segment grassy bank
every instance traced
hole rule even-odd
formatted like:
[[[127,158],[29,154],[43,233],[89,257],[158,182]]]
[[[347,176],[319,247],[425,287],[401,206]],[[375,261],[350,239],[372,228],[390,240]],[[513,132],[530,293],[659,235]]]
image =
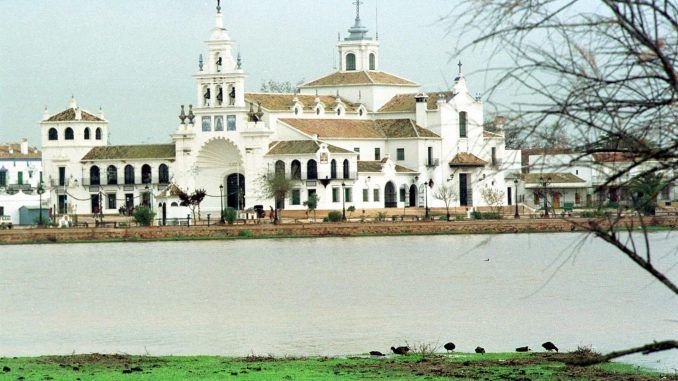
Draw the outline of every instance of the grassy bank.
[[[568,354],[520,353],[489,354],[483,355],[460,353],[449,355],[413,355],[396,357],[372,358],[366,355],[342,358],[279,358],[254,356],[243,358],[213,357],[161,357],[114,355],[90,355],[52,356],[32,358],[0,358],[0,367],[5,367],[0,374],[0,380],[212,380],[233,379],[244,380],[352,380],[375,379],[404,380],[456,380],[473,379],[496,380],[660,380],[678,380],[678,375],[669,375],[650,372],[627,364],[611,363],[589,367],[565,366]]]

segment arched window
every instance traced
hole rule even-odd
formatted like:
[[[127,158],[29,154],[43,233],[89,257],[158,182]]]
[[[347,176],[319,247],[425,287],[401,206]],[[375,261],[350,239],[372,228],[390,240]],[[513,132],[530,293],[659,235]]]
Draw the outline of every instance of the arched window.
[[[102,133],[101,128],[97,128],[95,131],[95,139],[97,140],[101,140],[102,138]]]
[[[364,114],[364,109],[361,107],[359,110],[359,116],[361,116],[361,118]]]
[[[160,184],[168,184],[169,182],[169,169],[167,165],[165,164],[161,164],[158,171],[159,181]]]
[[[341,116],[341,108],[337,108],[336,112],[337,114],[337,116]]]
[[[117,167],[110,165],[107,169],[107,184],[112,185],[117,185],[118,181],[118,178]]]
[[[350,178],[349,163],[348,159],[345,159],[343,163],[343,177],[344,179],[348,179]]]
[[[294,110],[294,114],[297,115],[299,114],[299,107],[295,107]]]
[[[124,169],[124,176],[125,184],[128,185],[133,185],[135,182],[135,176],[134,167],[131,165],[126,165]]]
[[[316,115],[320,115],[321,111],[320,107],[317,107],[316,110]]]
[[[355,54],[351,53],[348,53],[346,56],[346,71],[355,71],[356,69],[356,58]]]
[[[459,136],[463,138],[467,137],[467,113],[464,111],[460,112],[459,113]]]
[[[152,173],[151,166],[145,163],[142,167],[142,184],[151,184],[152,182]]]
[[[169,205],[172,207],[177,207],[179,206],[177,202],[173,202]]]
[[[317,180],[318,176],[317,171],[317,162],[312,159],[307,162],[307,179],[310,180]]]
[[[372,71],[376,70],[376,55],[373,53],[372,52],[369,56],[369,70],[373,70]]]
[[[86,140],[90,140],[90,130],[87,126],[87,128],[85,128],[84,133],[84,139]]]
[[[331,162],[331,173],[330,175],[331,179],[336,179],[337,177],[337,163],[335,159],[332,159]]]
[[[65,140],[74,140],[74,133],[72,128],[68,127],[65,131]]]
[[[98,166],[92,166],[90,169],[90,185],[100,185],[100,170]]]
[[[58,140],[58,131],[54,128],[50,128],[48,132],[48,140],[53,141]]]
[[[291,175],[293,180],[301,180],[301,165],[300,161],[297,160],[293,160],[291,164]]]
[[[278,160],[275,164],[275,176],[278,177],[280,176],[284,178],[285,176],[285,164],[282,160]]]

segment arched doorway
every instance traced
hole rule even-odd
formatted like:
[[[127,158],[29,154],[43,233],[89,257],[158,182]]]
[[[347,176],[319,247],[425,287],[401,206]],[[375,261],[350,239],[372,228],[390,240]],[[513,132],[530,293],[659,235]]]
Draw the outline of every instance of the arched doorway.
[[[397,196],[396,189],[393,183],[389,181],[386,185],[385,188],[385,208],[396,208],[397,206]]]
[[[233,208],[237,210],[241,210],[245,208],[245,176],[238,173],[234,173],[227,176],[226,181],[226,192],[227,202],[226,206]]]
[[[416,207],[417,194],[418,194],[416,185],[412,184],[410,187],[409,192],[409,206],[412,207]]]

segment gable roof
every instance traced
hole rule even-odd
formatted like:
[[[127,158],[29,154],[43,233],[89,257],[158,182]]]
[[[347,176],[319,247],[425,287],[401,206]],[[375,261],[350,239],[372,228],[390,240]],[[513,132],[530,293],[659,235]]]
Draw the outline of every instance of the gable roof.
[[[599,162],[611,163],[618,162],[632,162],[635,157],[632,153],[626,152],[602,152],[600,153],[596,153],[592,154],[594,161]]]
[[[414,121],[406,119],[367,120],[345,119],[308,119],[284,118],[279,121],[308,135],[312,135],[316,134],[320,137],[325,138],[346,138],[369,139],[404,138],[441,138],[431,131],[416,125]]]
[[[358,167],[358,172],[376,173],[380,173],[383,169],[383,165],[387,162],[388,159],[383,159],[379,161],[357,161]],[[396,172],[401,173],[419,173],[414,170],[396,164],[395,167]]]
[[[377,111],[379,112],[416,112],[416,102],[415,98],[419,93],[411,93],[409,94],[404,94],[396,95]],[[428,110],[438,110],[437,102],[439,98],[444,97],[446,101],[452,98],[455,95],[450,91],[446,91],[442,92],[437,92],[428,94],[427,107]]]
[[[107,160],[143,159],[176,159],[175,144],[156,144],[154,145],[132,145],[110,146],[96,147],[91,149],[82,159],[82,161]]]
[[[69,108],[65,110],[52,116],[45,121],[49,122],[75,121],[76,121],[76,110],[73,108]],[[81,119],[77,120],[78,121],[103,122],[104,120],[88,112],[81,109]]]
[[[256,104],[261,103],[262,107],[270,111],[290,111],[293,105],[294,98],[297,97],[300,103],[302,103],[305,111],[312,111],[314,108],[316,96],[310,95],[275,93],[245,93],[245,99],[247,102]],[[326,107],[331,107],[336,100],[336,96],[317,96]],[[358,109],[359,105],[350,102],[340,97],[347,111],[354,111]]]
[[[575,175],[571,173],[526,173],[528,174],[523,174],[523,178],[526,183],[540,183],[540,178],[549,178],[551,179],[550,183],[557,183],[561,184],[566,183],[585,183],[586,181]]]
[[[41,152],[35,147],[28,147],[28,154],[21,154],[21,143],[9,143],[7,144],[0,144],[0,159],[41,159]],[[12,151],[12,153],[9,152]]]
[[[357,85],[385,85],[408,86],[418,86],[416,83],[402,78],[389,73],[378,71],[353,71],[349,72],[336,72],[304,84],[299,87],[327,87],[334,86]]]
[[[450,166],[469,167],[480,166],[484,166],[489,163],[479,158],[473,154],[466,152],[458,152],[455,156],[449,163]]]
[[[313,140],[296,140],[294,141],[274,141],[269,144],[269,152],[265,155],[281,155],[304,154],[315,154],[319,149],[321,143]],[[328,151],[332,153],[347,153],[354,154],[356,153],[333,145],[327,144]]]

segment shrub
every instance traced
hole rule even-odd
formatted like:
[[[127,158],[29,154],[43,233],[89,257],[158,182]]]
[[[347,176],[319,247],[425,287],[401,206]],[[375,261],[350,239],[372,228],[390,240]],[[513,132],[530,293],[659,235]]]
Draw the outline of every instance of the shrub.
[[[230,225],[234,224],[234,223],[237,218],[237,212],[234,208],[230,207],[229,207],[224,210],[224,220]]]
[[[471,218],[474,219],[499,219],[503,218],[501,213],[493,212],[484,212],[475,211],[475,210],[471,212]]]
[[[454,219],[457,221],[461,221],[465,220],[465,216],[463,215],[458,215],[460,214],[456,215],[455,214]]]
[[[241,230],[238,234],[238,236],[243,237],[244,237],[248,238],[253,237],[253,233],[251,231],[247,230]]]
[[[378,212],[376,215],[376,220],[379,221],[384,221],[386,219],[387,215],[387,213],[385,212]]]
[[[330,213],[329,211],[327,218],[329,222],[341,222],[342,220],[342,213],[338,211],[331,211]]]
[[[151,208],[145,206],[141,206],[136,208],[133,214],[133,218],[139,225],[146,226],[150,226],[153,222],[155,215]]]

